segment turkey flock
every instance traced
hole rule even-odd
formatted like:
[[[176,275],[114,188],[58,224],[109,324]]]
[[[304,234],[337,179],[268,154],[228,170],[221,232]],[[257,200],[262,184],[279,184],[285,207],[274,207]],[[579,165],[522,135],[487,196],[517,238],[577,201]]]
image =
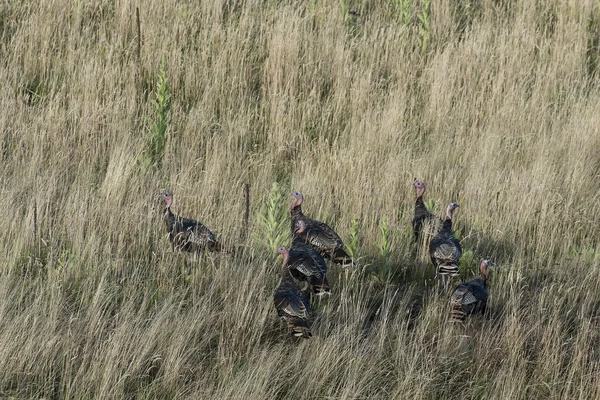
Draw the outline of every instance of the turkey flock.
[[[327,279],[327,259],[341,266],[350,266],[355,265],[339,235],[327,224],[310,218],[304,215],[302,210],[303,196],[301,192],[292,192],[294,201],[290,209],[291,231],[292,240],[289,247],[281,246],[277,250],[283,259],[281,267],[281,281],[273,296],[274,304],[280,318],[286,322],[288,331],[293,337],[312,338],[310,326],[311,310],[310,302],[313,297],[318,298],[331,295],[331,288]],[[414,185],[417,194],[412,224],[415,242],[427,246],[436,275],[440,277],[443,293],[448,293],[448,286],[451,278],[459,275],[459,263],[462,253],[460,242],[454,235],[452,227],[453,214],[459,207],[458,203],[449,202],[443,219],[431,213],[427,208],[423,199],[425,183],[415,180]],[[177,216],[171,210],[173,199],[172,193],[166,191],[160,194],[165,204],[163,217],[167,227],[168,235],[173,251],[199,252],[205,251],[228,253],[210,230],[198,221]],[[450,320],[455,321],[465,321],[468,315],[485,312],[488,295],[488,269],[492,264],[492,260],[482,260],[479,268],[481,276],[469,281],[461,283],[450,293]],[[300,288],[295,281],[304,282],[304,287]]]

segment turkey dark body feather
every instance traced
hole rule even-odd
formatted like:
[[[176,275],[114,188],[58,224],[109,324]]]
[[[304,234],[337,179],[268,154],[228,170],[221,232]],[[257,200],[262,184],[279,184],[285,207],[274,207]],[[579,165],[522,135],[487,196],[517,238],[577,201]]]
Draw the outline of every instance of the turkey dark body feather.
[[[322,222],[314,220],[304,215],[301,208],[302,194],[296,191],[294,195],[297,199],[296,203],[292,206],[290,214],[291,220],[292,234],[294,234],[296,229],[296,222],[301,221],[305,224],[306,228],[302,233],[297,234],[297,237],[305,243],[309,244],[315,248],[323,257],[329,258],[336,263],[345,265],[352,264],[352,259],[346,252],[344,248],[344,244],[339,235],[330,227],[326,224]]]
[[[292,276],[298,280],[307,282],[312,288],[313,293],[319,295],[326,294],[330,294],[330,286],[326,276],[327,270],[327,266],[325,261],[315,248],[303,242],[300,238],[296,237],[293,241],[289,253],[289,260],[288,262]]]
[[[280,248],[279,252],[283,255],[284,259],[282,267],[282,275],[280,284],[274,294],[274,304],[280,318],[287,322],[288,332],[294,336],[308,338],[312,336],[308,322],[311,311],[309,301],[307,297],[304,293],[295,283],[290,272],[289,265],[289,254],[286,248]]]
[[[439,233],[431,240],[429,247],[431,260],[434,266],[438,268],[438,273],[442,275],[449,275],[454,276],[458,275],[458,267],[460,258],[462,254],[462,249],[459,241],[454,235],[452,231],[452,214],[454,209],[459,206],[452,202],[448,207],[448,214]]]
[[[479,312],[484,313],[486,309],[488,299],[487,272],[487,268],[492,263],[488,260],[484,260],[480,266],[482,276],[466,282],[459,284],[452,293],[450,298],[451,310],[451,317],[453,320],[464,321],[468,315],[474,314]]]
[[[172,245],[173,249],[190,252],[197,252],[205,250],[220,252],[223,251],[223,247],[217,240],[214,234],[205,226],[198,221],[174,215],[170,208],[172,200],[172,196],[169,192],[163,195],[167,204],[164,211],[164,218],[169,235],[169,239]]]
[[[425,238],[430,239],[434,237],[438,233],[442,226],[442,220],[430,212],[425,205],[423,198],[423,196],[425,189],[425,185],[419,181],[415,181],[414,185],[417,189],[417,198],[415,202],[415,207],[414,216],[412,223],[415,240],[418,243]]]

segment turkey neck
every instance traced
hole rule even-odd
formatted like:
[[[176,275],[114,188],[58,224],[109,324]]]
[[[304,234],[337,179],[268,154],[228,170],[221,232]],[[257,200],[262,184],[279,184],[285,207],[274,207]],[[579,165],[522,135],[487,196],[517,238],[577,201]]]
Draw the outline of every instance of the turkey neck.
[[[294,234],[292,241],[292,246],[299,243],[305,243],[305,240],[300,236],[303,234]]]
[[[482,277],[478,277],[474,279],[474,281],[480,284],[485,288],[487,289],[487,277],[484,275],[480,276]]]
[[[304,216],[302,212],[301,205],[296,205],[291,208],[290,214],[291,218],[291,229],[293,233],[295,230],[295,224],[297,220],[304,218]]]
[[[294,282],[288,266],[287,264],[288,258],[286,257],[283,262],[281,270],[282,270],[282,274],[281,283],[283,285],[287,285],[291,286],[294,285]]]
[[[485,269],[485,273],[482,269],[481,273],[481,277],[479,277],[479,279],[484,287],[485,288],[487,288],[487,282],[488,278],[487,271],[487,266]]]
[[[451,215],[447,215],[443,222],[442,230],[446,230],[447,231],[452,232],[452,217]]]
[[[296,220],[302,217],[303,217],[302,208],[301,210],[301,205],[296,205],[292,207],[290,212],[292,220]]]
[[[417,198],[415,204],[415,208],[418,209],[426,209],[425,205],[424,204],[423,197],[423,193],[421,193]]]
[[[169,205],[164,209],[164,218],[168,225],[175,219],[175,215],[172,212]]]

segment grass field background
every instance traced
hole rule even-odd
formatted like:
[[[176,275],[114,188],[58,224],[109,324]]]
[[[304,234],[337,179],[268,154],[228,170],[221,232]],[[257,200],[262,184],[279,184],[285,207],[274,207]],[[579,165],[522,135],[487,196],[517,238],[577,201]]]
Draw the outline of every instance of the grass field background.
[[[591,0],[353,1],[89,1],[4,1],[0,5],[0,385],[1,398],[206,398],[214,399],[517,398],[600,398],[600,2]],[[313,340],[296,341],[289,338],[273,307],[272,295],[280,280],[280,259],[268,239],[289,243],[287,215],[293,189],[305,193],[304,214],[331,224],[347,243],[353,232],[360,266],[354,269],[330,268],[333,296],[314,305]],[[454,225],[465,252],[461,265],[461,280],[472,279],[481,258],[494,258],[487,315],[461,325],[448,323],[448,299],[436,291],[435,273],[425,254],[414,246],[410,223],[414,210],[414,177],[427,183],[426,199],[439,215],[450,200],[460,203]],[[161,214],[160,189],[173,190],[175,213],[204,222],[235,254],[190,256],[172,253]],[[250,225],[244,227],[245,183],[250,185]],[[161,73],[170,101],[156,102]],[[162,132],[167,140],[153,159],[151,145]],[[139,10],[141,41],[137,33],[136,6]]]

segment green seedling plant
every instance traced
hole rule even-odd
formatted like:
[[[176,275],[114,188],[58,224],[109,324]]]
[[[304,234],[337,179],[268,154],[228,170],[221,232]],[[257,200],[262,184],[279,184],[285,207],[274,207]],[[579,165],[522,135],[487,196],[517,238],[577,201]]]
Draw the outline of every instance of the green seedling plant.
[[[263,210],[259,218],[259,225],[264,235],[259,238],[271,251],[275,252],[278,247],[285,243],[288,235],[287,230],[287,209],[285,206],[285,195],[278,184],[273,183]]]
[[[431,7],[430,0],[422,0],[422,7],[421,12],[417,15],[419,22],[419,30],[420,36],[421,50],[423,53],[428,49],[430,38],[430,29],[431,11]]]
[[[393,3],[396,17],[405,27],[409,27],[411,22],[411,0],[395,0]]]
[[[474,253],[471,249],[467,249],[462,253],[459,264],[459,269],[462,271],[474,268],[479,265],[477,260],[475,258]]]
[[[429,199],[424,202],[426,207],[430,212],[434,213],[436,208],[436,204],[434,199]]]
[[[146,167],[154,167],[158,168],[161,166],[168,138],[168,130],[171,120],[171,91],[167,76],[166,60],[163,58],[157,80],[154,96],[150,101],[154,109],[154,119],[151,124],[149,137],[147,143],[146,155],[143,161]]]
[[[349,237],[350,235],[350,240],[346,244],[346,251],[352,258],[355,262],[358,255],[359,245],[360,247],[361,234],[360,227],[358,223],[358,218],[354,217],[351,222],[350,232]]]

